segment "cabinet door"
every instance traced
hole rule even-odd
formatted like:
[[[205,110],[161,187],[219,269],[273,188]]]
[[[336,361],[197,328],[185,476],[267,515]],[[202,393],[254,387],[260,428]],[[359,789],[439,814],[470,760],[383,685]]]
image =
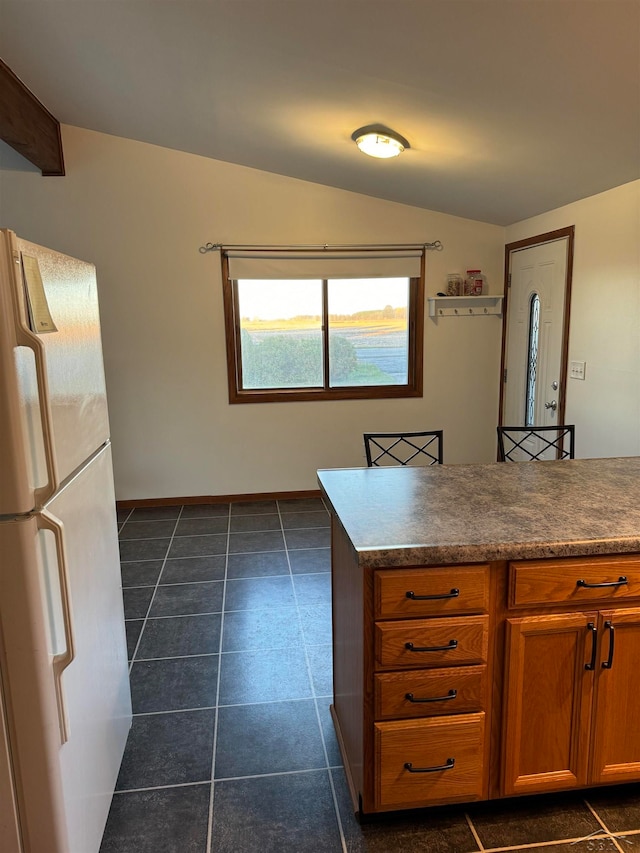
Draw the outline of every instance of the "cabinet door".
[[[590,783],[622,782],[640,779],[640,691],[638,687],[638,674],[640,670],[640,608],[607,611],[600,611],[601,649],[596,668],[596,688],[592,758],[590,777]]]
[[[502,750],[502,793],[509,794],[557,790],[583,786],[587,781],[590,713],[593,689],[593,672],[590,668],[595,647],[597,613],[578,613],[507,619],[506,672],[504,706],[504,730]]]

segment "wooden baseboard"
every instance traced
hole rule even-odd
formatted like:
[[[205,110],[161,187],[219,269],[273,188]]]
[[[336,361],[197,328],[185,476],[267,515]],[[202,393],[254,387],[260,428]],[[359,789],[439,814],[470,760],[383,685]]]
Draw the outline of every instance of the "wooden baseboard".
[[[304,490],[306,491],[277,492],[231,495],[173,497],[123,500],[116,501],[117,509],[129,509],[147,507],[174,506],[200,504],[241,503],[266,500],[279,500],[317,498],[321,496],[320,490]]]

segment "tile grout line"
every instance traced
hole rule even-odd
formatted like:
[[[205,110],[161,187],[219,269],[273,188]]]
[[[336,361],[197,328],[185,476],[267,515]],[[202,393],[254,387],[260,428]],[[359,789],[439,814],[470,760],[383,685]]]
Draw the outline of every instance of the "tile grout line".
[[[159,541],[170,538],[185,539],[197,539],[207,537],[222,537],[227,536],[231,533],[235,536],[246,536],[259,535],[279,532],[276,530],[237,530],[233,531],[229,530],[228,533],[217,533],[213,532],[203,533],[175,534],[160,536],[145,536],[125,538],[119,538],[119,543]],[[327,529],[328,525],[324,526],[296,527],[284,528],[281,521],[281,531],[287,530],[291,533],[313,532]],[[309,546],[306,550],[316,550],[327,546],[315,545],[317,546]],[[269,551],[287,550],[286,549],[265,549]],[[258,552],[235,552],[233,553],[256,553]],[[127,560],[126,562],[138,562],[138,560]],[[170,519],[163,519],[164,522],[171,521]],[[254,516],[245,516],[245,518],[251,518]],[[203,555],[190,555],[193,556],[205,556]],[[131,522],[132,525],[137,522]]]
[[[220,782],[239,781],[253,779],[275,778],[303,774],[316,774],[327,770],[327,767],[314,767],[311,768],[272,772],[268,773],[251,774],[236,776],[224,777],[216,781]],[[207,785],[212,784],[210,780],[206,780],[191,781],[154,786],[124,789],[114,792],[117,794],[129,794],[137,792],[157,790],[162,790],[170,788],[180,788],[198,785]],[[336,765],[328,769],[336,769]]]
[[[622,853],[623,849],[618,842],[618,835],[613,833],[608,827],[589,801],[585,797],[584,802],[598,822],[609,835],[618,851]]]
[[[278,554],[285,553],[285,548],[277,550],[269,549],[257,551],[246,551],[233,552],[232,556],[251,556],[257,553],[264,554]],[[158,557],[122,560],[120,560],[121,565],[125,565],[135,563],[162,562],[164,558]],[[165,558],[170,562],[173,560],[183,560],[200,559],[204,557],[224,557],[224,554],[196,555],[187,555],[179,557]],[[321,545],[305,548],[298,548],[293,550],[306,552],[328,550],[328,546]],[[118,539],[119,545],[129,542],[137,541],[135,542],[158,541],[153,539],[148,538],[135,540]],[[254,533],[274,532],[276,531],[244,531]],[[216,535],[223,536],[226,534],[203,534],[206,535]],[[324,528],[307,528],[315,530]],[[186,537],[176,537],[179,538],[188,538]]]
[[[215,716],[212,749],[210,779],[210,790],[209,807],[207,823],[206,853],[212,852],[213,837],[214,801],[215,791],[215,767],[219,720],[219,702],[222,666],[222,655],[224,628],[224,624],[228,571],[232,509],[233,505],[230,501],[227,522],[227,542],[226,547],[221,610],[220,632],[218,650],[218,666],[215,703],[216,707]]]
[[[133,652],[131,658],[129,669],[129,676],[131,679],[131,673],[141,641],[149,616],[160,580],[172,545],[176,530],[180,520],[183,508],[181,506],[174,524],[174,533],[170,538],[162,563],[154,589],[150,599],[146,614],[142,621],[143,623]]]
[[[167,587],[218,583],[222,583],[224,579],[214,580],[186,581],[179,581],[170,583],[160,584],[160,586]],[[250,581],[261,580],[267,578],[288,577],[288,574],[281,574],[277,575],[266,575],[244,576],[236,578],[230,578],[230,580],[245,580]],[[122,589],[147,589],[156,585],[152,583],[146,584],[130,584]],[[320,575],[327,574],[327,572],[303,572],[296,575],[298,576],[311,577],[315,575]],[[225,556],[223,555],[201,555],[206,558],[210,556]],[[246,608],[243,610],[252,609],[262,609],[260,608]],[[254,552],[260,554],[269,552]],[[278,605],[285,608],[288,605]],[[303,549],[293,549],[297,551]],[[193,558],[184,558],[188,560]],[[272,552],[275,553],[283,553],[281,552]],[[237,611],[228,611],[231,612],[239,612]]]
[[[326,772],[327,770],[336,769],[337,765],[334,765],[328,768],[323,766],[285,771],[275,771],[268,773],[261,773],[224,777],[216,781],[233,781],[251,779],[255,779],[272,778],[286,776],[291,776],[308,773],[308,774]]]
[[[133,793],[137,793],[149,791],[160,791],[168,789],[177,789],[195,786],[211,785],[209,780],[199,780],[197,781],[192,781],[167,784],[163,785],[124,789],[114,791],[114,796],[128,795]]]
[[[203,616],[220,615],[222,611],[218,610],[214,611],[206,611],[194,613],[185,613],[169,615],[150,616],[140,617],[136,619],[135,617],[125,621],[141,621],[142,619],[147,620],[153,620],[182,619]]]
[[[318,698],[316,693],[311,665],[309,659],[303,625],[300,613],[298,597],[294,580],[294,574],[291,568],[288,545],[279,502],[277,500],[277,508],[280,519],[287,560],[299,624],[308,676],[312,694],[318,727],[326,764],[326,771],[330,788],[341,845],[343,853],[348,853],[345,834],[339,810],[336,792],[323,729],[318,706]]]
[[[611,832],[608,827],[598,814],[595,809],[587,799],[582,800],[589,810],[593,815],[598,822],[603,828],[605,832],[609,833]]]
[[[125,519],[121,521],[117,520],[117,509],[116,512],[116,518],[118,531],[118,537],[124,526],[130,518],[133,512],[133,509],[130,509]]]
[[[179,714],[187,712],[196,712],[202,710],[214,710],[217,708],[230,708],[257,707],[266,705],[289,704],[294,703],[309,702],[315,698],[312,696],[283,699],[266,700],[251,702],[217,704],[206,706],[198,706],[191,708],[185,708],[163,709],[155,711],[150,711],[138,712],[133,716],[155,716],[163,714]],[[172,658],[150,659],[151,660],[187,660],[199,657],[219,657],[215,652],[208,655],[202,655],[184,656],[177,658]],[[148,662],[147,659],[135,662]]]
[[[609,833],[596,831],[588,835],[574,838],[568,838],[556,839],[547,841],[535,842],[497,847],[482,848],[485,853],[518,853],[529,850],[533,851],[537,851],[543,848],[550,848],[559,845],[574,845],[584,841],[613,839]]]
[[[464,815],[470,830],[478,847],[478,851],[481,853],[486,850],[485,849],[474,825],[469,814],[465,811]]]

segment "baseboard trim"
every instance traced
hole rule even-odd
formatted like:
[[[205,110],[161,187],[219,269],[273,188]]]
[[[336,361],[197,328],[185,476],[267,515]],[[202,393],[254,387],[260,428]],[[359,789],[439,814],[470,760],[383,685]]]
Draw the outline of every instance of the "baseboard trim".
[[[132,509],[136,508],[202,504],[238,503],[254,501],[317,498],[321,497],[321,490],[306,490],[302,491],[275,492],[229,495],[215,495],[157,498],[122,500],[115,501],[118,509]]]

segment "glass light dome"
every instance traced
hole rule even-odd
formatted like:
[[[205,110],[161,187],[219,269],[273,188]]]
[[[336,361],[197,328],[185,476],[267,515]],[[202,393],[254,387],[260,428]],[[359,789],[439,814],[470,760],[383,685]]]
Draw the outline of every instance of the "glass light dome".
[[[370,126],[359,129],[352,134],[352,138],[362,152],[372,157],[386,159],[395,157],[410,147],[407,140],[389,129],[378,126]]]

